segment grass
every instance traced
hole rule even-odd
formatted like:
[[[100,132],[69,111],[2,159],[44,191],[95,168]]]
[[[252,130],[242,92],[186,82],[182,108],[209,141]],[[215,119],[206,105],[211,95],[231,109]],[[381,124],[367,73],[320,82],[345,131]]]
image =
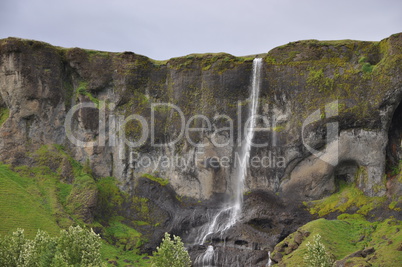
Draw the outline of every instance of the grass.
[[[44,146],[31,155],[37,162],[39,166],[35,167],[20,166],[12,170],[6,165],[0,163],[0,235],[10,234],[18,228],[23,228],[27,237],[34,238],[38,229],[42,229],[53,235],[58,235],[60,231],[74,224],[86,225],[81,218],[81,209],[91,197],[92,192],[99,192],[98,200],[100,204],[111,203],[103,210],[99,210],[104,216],[87,226],[100,231],[104,242],[102,246],[102,258],[112,266],[115,262],[122,266],[130,265],[139,266],[150,266],[148,258],[144,255],[140,255],[139,247],[146,241],[140,232],[124,223],[127,219],[117,215],[115,211],[123,202],[126,197],[118,188],[116,179],[112,177],[100,178],[96,183],[86,169],[86,168],[63,152],[63,148],[58,146]],[[59,175],[60,167],[56,164],[62,164],[62,157],[68,157],[74,176],[72,184],[62,182]],[[140,212],[149,213],[146,199],[138,198],[138,208]],[[133,221],[132,224],[139,227],[150,224],[144,221]],[[45,165],[53,166],[53,171]]]
[[[62,204],[65,205],[67,204],[67,198],[70,194],[73,187],[73,185],[71,184],[59,183],[58,186],[58,190],[59,198]]]
[[[77,93],[84,96],[88,97],[92,103],[93,102],[98,108],[99,106],[99,99],[95,98],[90,92],[89,93],[87,89],[88,87],[88,83],[86,82],[80,82],[80,83],[77,89]]]
[[[140,255],[136,254],[131,251],[125,251],[118,248],[103,241],[101,248],[101,256],[104,261],[110,266],[115,266],[114,263],[117,263],[117,266],[124,266],[128,265],[142,267],[152,266],[149,259],[146,255]]]
[[[57,211],[54,204],[57,201],[55,182],[54,180],[41,179],[41,177],[37,177],[35,180],[29,177],[22,176],[10,170],[8,166],[0,163],[0,216],[1,220],[0,229],[0,234],[4,235],[12,233],[17,227],[25,229],[25,234],[32,239],[35,236],[38,229],[44,230],[53,235],[59,234],[60,228],[57,223],[54,215]]]
[[[115,245],[119,247],[125,251],[128,250],[132,250],[137,253],[140,252],[136,249],[142,244],[141,233],[121,222],[124,218],[116,216],[109,222],[109,226],[104,228],[104,238],[110,243]]]
[[[125,224],[127,219],[119,215],[118,211],[122,205],[130,199],[129,195],[120,191],[117,186],[117,180],[113,177],[106,177],[97,180],[98,196],[98,206],[99,210],[95,219],[97,228],[101,230],[101,235],[105,242],[102,248],[102,258],[111,265],[116,262],[120,266],[131,264],[135,266],[150,266],[148,258],[142,259],[148,255],[140,255],[139,247],[146,241],[140,232]],[[134,196],[137,205],[132,207],[136,212],[149,214],[147,203],[147,199]],[[140,226],[149,225],[149,222],[141,221],[132,221],[133,225]]]
[[[303,240],[302,244],[294,251],[289,254],[284,256],[282,263],[288,266],[297,266],[303,261],[303,257],[306,252],[306,245],[308,241],[312,242],[313,236],[319,233],[322,237],[322,242],[330,253],[334,256],[337,261],[357,251],[372,247],[375,249],[375,253],[366,258],[372,266],[400,266],[399,263],[402,262],[402,252],[398,250],[402,243],[402,233],[400,229],[402,226],[402,222],[390,218],[381,222],[367,222],[361,215],[353,214],[343,214],[338,217],[338,220],[332,220],[320,219],[310,222],[298,230],[311,232],[309,236]],[[352,263],[358,263],[362,258],[354,258],[348,261]],[[294,237],[293,233],[282,242],[288,242]]]
[[[373,71],[374,65],[371,65],[368,61],[367,57],[364,56],[360,58],[358,62],[362,65],[362,71],[365,73],[371,73]]]

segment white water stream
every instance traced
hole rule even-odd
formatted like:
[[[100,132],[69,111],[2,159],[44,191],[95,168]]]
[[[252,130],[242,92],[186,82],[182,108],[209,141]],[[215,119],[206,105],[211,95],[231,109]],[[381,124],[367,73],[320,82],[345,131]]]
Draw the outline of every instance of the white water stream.
[[[239,154],[239,158],[238,163],[235,158],[234,174],[233,172],[232,187],[233,197],[230,202],[219,211],[210,221],[210,222],[202,227],[195,241],[196,244],[202,245],[210,235],[219,233],[222,234],[233,226],[238,220],[242,210],[243,200],[243,195],[245,178],[247,175],[248,163],[250,155],[250,151],[252,146],[252,140],[254,136],[254,129],[256,125],[256,119],[258,107],[258,102],[260,87],[261,76],[262,58],[255,58],[253,64],[251,86],[251,94],[249,100],[249,117],[245,125],[248,129],[245,138],[242,142]],[[214,247],[208,246],[207,251],[198,256],[195,262],[198,266],[213,266]]]

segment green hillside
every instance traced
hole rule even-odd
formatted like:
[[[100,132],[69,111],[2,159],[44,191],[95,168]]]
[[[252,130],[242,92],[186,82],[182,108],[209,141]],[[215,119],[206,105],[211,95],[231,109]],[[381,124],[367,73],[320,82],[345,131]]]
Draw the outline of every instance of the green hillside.
[[[141,243],[141,234],[134,229],[129,227],[120,221],[124,219],[111,213],[105,213],[107,218],[98,218],[106,225],[104,226],[96,220],[92,224],[84,223],[80,215],[82,205],[78,202],[83,202],[83,198],[94,188],[99,191],[99,201],[109,201],[119,197],[118,190],[113,177],[102,178],[95,182],[82,165],[68,157],[72,164],[74,176],[72,183],[64,182],[58,172],[54,172],[45,166],[30,168],[26,166],[22,166],[12,169],[7,165],[0,163],[0,236],[10,234],[19,228],[23,229],[27,238],[34,238],[39,229],[46,231],[52,236],[58,236],[61,229],[65,229],[72,225],[80,225],[84,227],[95,227],[100,233],[103,239],[101,250],[102,258],[107,265],[129,266],[134,263],[138,266],[149,266],[149,258],[143,258],[147,255],[140,255],[137,248]],[[43,147],[35,153],[43,158],[57,160],[57,156],[68,158],[62,151],[58,151],[53,147]],[[113,191],[115,194],[112,198],[109,191]],[[134,244],[129,247],[129,242]],[[106,211],[102,209],[102,213]]]
[[[0,215],[1,219],[0,228],[0,234],[2,235],[10,233],[18,227],[25,229],[25,234],[30,237],[34,237],[38,229],[44,230],[52,234],[58,234],[60,230],[54,215],[57,211],[56,187],[56,183],[55,179],[51,179],[40,177],[32,178],[24,177],[15,172],[11,171],[6,165],[0,164]]]
[[[273,257],[277,257],[280,252],[283,256],[280,266],[296,266],[302,263],[307,250],[306,245],[308,242],[312,242],[314,236],[318,234],[322,236],[322,242],[332,257],[336,260],[340,260],[344,259],[346,266],[400,266],[402,259],[402,233],[400,230],[402,226],[401,221],[393,219],[388,219],[381,222],[369,222],[360,215],[355,215],[343,214],[336,220],[327,220],[322,218],[308,223],[300,228],[276,246]],[[367,256],[362,257],[360,251],[370,251]]]

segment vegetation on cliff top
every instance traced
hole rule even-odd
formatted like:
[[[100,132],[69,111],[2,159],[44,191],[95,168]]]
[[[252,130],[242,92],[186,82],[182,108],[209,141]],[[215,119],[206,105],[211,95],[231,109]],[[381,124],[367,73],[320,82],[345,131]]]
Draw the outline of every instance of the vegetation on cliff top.
[[[385,39],[379,42],[368,42],[348,40],[336,41],[324,41],[310,40],[294,42],[272,49],[265,58],[267,73],[275,72],[275,76],[269,77],[270,83],[270,91],[279,92],[286,88],[288,98],[293,100],[294,109],[299,111],[293,114],[292,120],[296,126],[298,121],[302,121],[312,112],[330,102],[336,100],[343,106],[339,110],[339,118],[353,118],[354,127],[367,121],[379,116],[378,112],[384,100],[385,92],[398,83],[397,73],[402,61],[402,53],[397,49],[402,35],[398,34]],[[378,127],[379,123],[372,123],[373,127]],[[344,121],[340,121],[342,127],[348,127],[342,125]]]

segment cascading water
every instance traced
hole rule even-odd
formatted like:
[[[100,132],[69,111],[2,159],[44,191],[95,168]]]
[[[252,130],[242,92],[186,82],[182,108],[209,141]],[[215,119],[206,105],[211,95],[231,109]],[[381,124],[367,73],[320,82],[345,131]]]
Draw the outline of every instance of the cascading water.
[[[270,255],[270,250],[268,253],[268,261],[266,265],[266,267],[271,267],[272,263],[272,261],[270,257],[271,253]]]
[[[228,224],[229,228],[235,224],[242,209],[243,199],[244,184],[245,178],[247,174],[248,163],[252,144],[252,140],[254,136],[254,131],[256,124],[256,119],[258,107],[258,103],[260,87],[260,78],[261,74],[262,58],[255,58],[253,62],[252,89],[250,98],[249,113],[249,118],[246,123],[245,127],[248,126],[248,130],[244,140],[242,143],[241,149],[239,155],[239,164],[237,167],[236,164],[237,162],[235,158],[235,170],[233,189],[234,198],[233,205],[233,210],[231,213],[230,219]]]
[[[204,266],[213,266],[214,262],[214,250],[213,246],[209,245],[207,249],[204,253],[200,255],[196,258],[195,263],[201,263],[203,267]]]
[[[230,202],[226,205],[214,216],[210,222],[202,227],[201,228],[197,237],[194,243],[202,245],[211,234],[222,234],[236,223],[242,210],[243,200],[244,183],[247,172],[248,163],[250,152],[252,145],[252,140],[254,136],[254,129],[256,125],[256,119],[258,107],[258,101],[260,88],[262,60],[261,58],[255,58],[253,62],[251,89],[251,94],[249,100],[249,118],[246,123],[245,127],[249,127],[247,133],[241,145],[240,152],[234,160],[234,169],[232,183],[232,189],[233,197]],[[208,245],[208,249],[202,254],[197,257],[195,263],[196,266],[213,266],[214,247]]]

